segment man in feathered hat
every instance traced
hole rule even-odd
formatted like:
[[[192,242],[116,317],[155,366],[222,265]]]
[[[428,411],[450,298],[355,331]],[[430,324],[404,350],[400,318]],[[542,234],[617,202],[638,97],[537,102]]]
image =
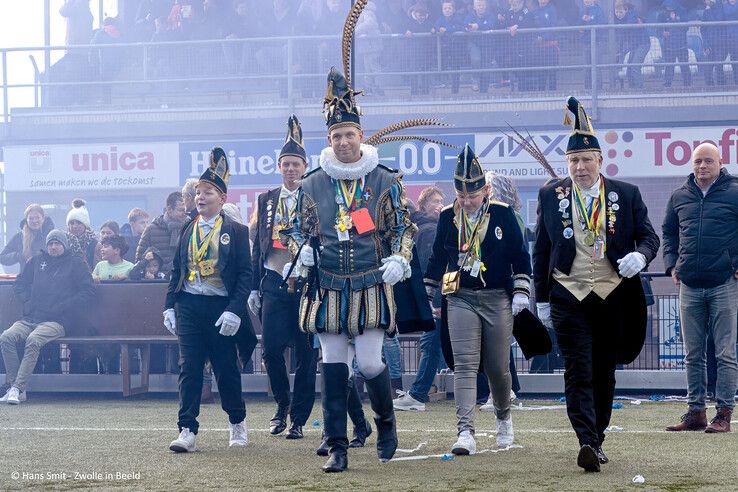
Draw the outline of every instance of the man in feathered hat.
[[[179,394],[180,402],[178,421],[179,437],[170,444],[170,450],[178,453],[195,451],[200,399],[203,381],[203,369],[206,358],[211,361],[219,389],[223,410],[228,414],[230,431],[229,446],[245,446],[248,440],[245,418],[245,406],[241,396],[241,380],[238,362],[236,335],[252,334],[253,330],[245,311],[247,299],[252,283],[251,263],[248,228],[234,221],[221,212],[226,199],[229,170],[227,159],[223,149],[216,147],[211,150],[209,167],[203,173],[196,187],[195,201],[198,215],[183,227],[175,254],[164,314],[164,324],[168,330],[179,337],[180,359]]]
[[[410,277],[414,228],[405,205],[405,195],[400,174],[379,164],[377,148],[364,144],[359,111],[354,98],[356,94],[341,74],[333,68],[328,78],[328,91],[324,103],[328,129],[328,146],[320,155],[320,167],[303,177],[299,194],[296,218],[292,229],[285,231],[290,248],[298,255],[296,271],[310,267],[314,277],[303,293],[300,312],[301,329],[318,335],[322,348],[323,360],[321,369],[323,410],[327,442],[330,448],[329,459],[323,468],[327,472],[340,472],[347,468],[347,385],[355,352],[359,369],[365,378],[378,432],[377,450],[380,460],[391,460],[397,446],[397,440],[389,374],[382,358],[382,347],[385,334],[392,336],[395,330],[395,306],[392,285]]]
[[[282,185],[260,195],[258,199],[256,233],[253,243],[252,261],[253,279],[248,304],[254,315],[261,318],[263,330],[262,338],[263,356],[270,384],[278,408],[270,423],[270,433],[277,436],[287,428],[287,416],[289,412],[292,424],[287,435],[287,439],[299,439],[303,437],[302,428],[309,416],[315,399],[316,356],[313,346],[313,335],[299,331],[298,315],[301,290],[289,293],[287,288],[281,287],[283,267],[292,260],[290,253],[279,241],[279,232],[290,224],[294,219],[297,203],[299,180],[307,170],[307,158],[300,124],[296,116],[292,115],[289,119],[286,139],[279,156],[278,166],[282,177]],[[295,348],[296,362],[293,397],[290,401],[290,385],[284,357],[284,350],[291,345]]]
[[[654,259],[659,247],[659,240],[649,220],[646,207],[636,186],[604,177],[601,173],[602,159],[601,150],[590,121],[579,101],[571,96],[567,102],[565,125],[570,123],[569,110],[576,116],[566,151],[569,177],[550,181],[539,192],[536,238],[533,254],[533,270],[539,317],[547,325],[553,324],[565,363],[565,391],[568,416],[581,445],[576,464],[589,472],[597,472],[608,459],[601,447],[610,418],[614,393],[616,364],[628,364],[639,355],[645,338],[646,318],[645,299],[638,274]]]

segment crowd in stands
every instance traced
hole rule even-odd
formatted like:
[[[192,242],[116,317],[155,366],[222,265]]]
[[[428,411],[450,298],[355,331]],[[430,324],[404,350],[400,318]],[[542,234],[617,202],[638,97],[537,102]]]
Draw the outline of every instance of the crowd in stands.
[[[356,26],[356,70],[363,75],[357,84],[368,93],[383,94],[381,73],[411,72],[405,78],[412,94],[427,94],[431,88],[449,87],[452,94],[459,93],[461,74],[452,71],[472,70],[471,75],[464,75],[471,90],[485,93],[491,85],[525,91],[557,90],[557,74],[562,66],[618,63],[623,66],[608,70],[612,76],[599,75],[599,86],[609,77],[612,87],[643,88],[642,64],[651,51],[650,62],[678,64],[684,86],[691,86],[695,62],[714,62],[699,66],[706,85],[726,84],[726,72],[721,62],[732,64],[732,83],[738,83],[738,26],[708,26],[715,21],[738,21],[738,4],[733,0],[704,0],[704,6],[688,8],[677,0],[664,0],[657,8],[640,11],[626,0],[615,0],[613,12],[606,12],[597,0],[370,0]],[[298,42],[289,53],[290,72],[298,77],[294,88],[310,98],[316,94],[329,67],[340,63],[339,37],[348,7],[346,0],[141,0],[134,15],[105,18],[100,29],[92,31],[93,20],[88,0],[66,0],[59,13],[68,19],[67,44],[90,44],[90,50],[72,50],[49,71],[50,81],[83,80],[83,75],[103,82],[139,78],[143,55],[140,49],[110,48],[116,43],[225,40],[220,44],[154,45],[146,51],[148,78],[170,79],[286,74],[289,50],[284,37],[324,36]],[[612,24],[635,27],[598,32],[593,61],[590,30],[555,32],[517,32],[521,29],[603,25]],[[52,92],[50,104],[76,102],[78,97],[91,97],[89,92],[64,89]],[[656,67],[666,88],[673,83],[675,65]],[[591,69],[576,68],[578,82],[591,89]],[[90,93],[101,101],[109,100],[111,85],[102,84]],[[673,27],[638,28],[642,23],[674,23]],[[694,30],[680,24],[699,20],[706,24]],[[281,96],[286,96],[286,81],[276,78]],[[428,78],[424,72],[453,72]]]

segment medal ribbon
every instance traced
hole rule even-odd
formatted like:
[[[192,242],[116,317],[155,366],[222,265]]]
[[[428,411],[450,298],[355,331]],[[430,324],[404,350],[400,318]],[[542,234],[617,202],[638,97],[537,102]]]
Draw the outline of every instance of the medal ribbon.
[[[351,180],[349,185],[347,184],[348,180],[335,180],[336,193],[341,199],[343,205],[345,206],[346,210],[354,211],[359,208],[364,187],[364,179],[363,177],[358,180]]]
[[[479,237],[475,234],[477,228],[481,222],[484,208],[485,209],[487,204],[486,201],[475,214],[470,218],[462,208],[461,210],[461,218],[458,237],[459,246],[458,247],[460,252],[465,252],[461,250],[463,246],[468,244],[473,235],[473,245],[469,245],[470,248],[473,247],[477,258],[481,260],[481,243]],[[472,219],[476,216],[476,220]]]
[[[281,195],[278,200],[277,208],[281,216],[281,223],[292,223],[295,217],[296,210],[297,206],[297,200],[295,199],[292,207],[288,210],[287,199],[283,200]]]
[[[596,236],[599,236],[599,217],[604,199],[604,184],[603,180],[600,180],[600,185],[599,196],[593,199],[590,210],[588,211],[582,194],[578,186],[574,183],[574,197],[576,202],[580,217],[584,219],[586,225],[588,230],[594,232]]]
[[[193,227],[192,235],[190,243],[193,261],[196,264],[203,260],[207,254],[211,238],[216,230],[222,222],[222,217],[220,216],[217,218],[213,227],[209,233],[203,238],[201,238],[199,223],[200,217],[199,215]]]

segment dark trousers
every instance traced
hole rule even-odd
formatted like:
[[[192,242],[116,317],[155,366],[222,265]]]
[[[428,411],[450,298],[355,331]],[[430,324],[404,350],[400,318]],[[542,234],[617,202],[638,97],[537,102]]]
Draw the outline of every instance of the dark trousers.
[[[300,331],[298,319],[300,296],[299,292],[292,294],[287,293],[286,288],[280,289],[282,277],[274,272],[268,270],[262,282],[263,299],[261,316],[263,331],[262,337],[263,349],[263,356],[274,397],[279,407],[286,408],[290,407],[290,421],[299,425],[304,425],[310,415],[315,399],[315,390],[317,355],[317,350],[313,349],[312,336]],[[285,365],[284,350],[293,345],[296,362],[293,399],[290,406],[290,387],[287,369]]]
[[[691,86],[691,74],[688,62],[688,49],[686,46],[678,47],[674,47],[667,45],[662,45],[662,62],[667,63],[676,63],[677,61],[681,62],[680,69],[684,86]],[[666,86],[671,86],[674,75],[675,65],[669,65],[665,67],[664,76],[664,82]]]
[[[614,350],[613,330],[608,321],[618,317],[607,314],[625,308],[618,301],[619,295],[617,287],[604,301],[591,292],[581,303],[559,283],[555,282],[550,295],[551,315],[556,332],[559,348],[565,360],[565,391],[568,416],[581,445],[599,446],[605,438],[604,432],[610,422],[615,385],[616,354]]]
[[[193,295],[182,292],[175,307],[180,356],[179,363],[180,368],[179,383],[180,406],[178,420],[179,429],[188,428],[197,435],[201,393],[203,384],[203,371],[206,358],[211,361],[221,400],[222,409],[228,414],[230,423],[235,424],[245,420],[245,405],[241,395],[241,380],[238,364],[235,337],[221,336],[215,323],[227,307],[228,301],[227,297]]]

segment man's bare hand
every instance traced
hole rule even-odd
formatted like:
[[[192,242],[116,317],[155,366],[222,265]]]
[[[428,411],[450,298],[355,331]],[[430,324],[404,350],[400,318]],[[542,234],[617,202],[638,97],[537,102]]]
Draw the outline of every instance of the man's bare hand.
[[[677,273],[675,269],[673,269],[671,274],[673,281],[676,286],[680,286],[680,280]],[[736,275],[738,279],[738,272],[736,272]]]

